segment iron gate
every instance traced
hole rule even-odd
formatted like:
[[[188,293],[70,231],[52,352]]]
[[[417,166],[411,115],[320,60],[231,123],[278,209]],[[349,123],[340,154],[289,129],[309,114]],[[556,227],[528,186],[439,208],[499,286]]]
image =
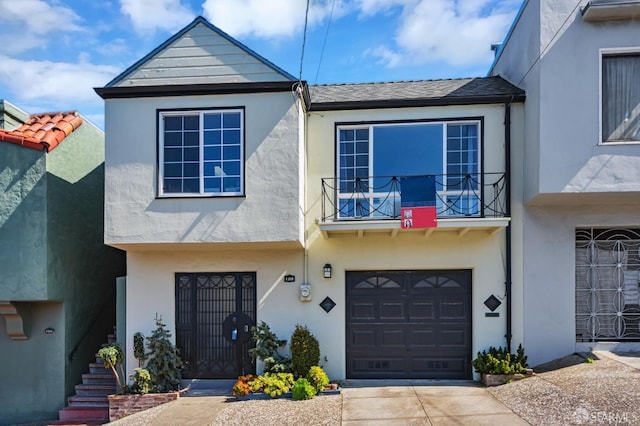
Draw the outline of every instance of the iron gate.
[[[183,371],[183,378],[218,378],[234,378],[241,375],[255,372],[255,366],[247,351],[255,344],[248,338],[249,328],[255,324],[256,301],[256,273],[176,273],[176,343],[181,352],[181,357],[185,364]],[[229,327],[230,322],[238,318],[246,318],[240,327]]]
[[[576,229],[576,341],[640,341],[640,252],[640,229],[590,229]]]

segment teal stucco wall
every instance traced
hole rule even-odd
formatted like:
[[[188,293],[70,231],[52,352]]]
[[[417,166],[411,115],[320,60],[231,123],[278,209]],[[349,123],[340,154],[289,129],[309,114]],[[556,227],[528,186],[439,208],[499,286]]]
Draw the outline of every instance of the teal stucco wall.
[[[42,152],[0,141],[0,271],[0,300],[19,301],[48,300],[46,243],[47,239],[47,220],[46,155]]]
[[[75,393],[74,385],[81,383],[81,374],[88,372],[88,363],[94,361],[96,353],[115,325],[116,305],[116,277],[126,275],[125,254],[119,250],[105,246],[103,242],[104,207],[104,133],[86,121],[48,154],[0,141],[0,268],[8,273],[0,275],[0,300],[20,301],[27,312],[28,340],[17,341],[7,338],[4,320],[0,319],[0,414],[0,425],[56,419],[59,411],[65,406],[66,398]],[[57,331],[52,335],[43,334],[46,327],[52,327]]]

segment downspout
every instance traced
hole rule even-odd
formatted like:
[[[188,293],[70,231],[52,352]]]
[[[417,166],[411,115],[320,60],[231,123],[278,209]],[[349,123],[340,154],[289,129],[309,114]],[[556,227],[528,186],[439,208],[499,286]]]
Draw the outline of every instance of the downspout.
[[[511,230],[511,221],[510,219],[505,229],[506,247],[506,269],[505,273],[506,301],[506,347],[508,352],[511,353],[512,328],[512,253]],[[505,120],[504,124],[505,134],[505,194],[505,215],[511,219],[511,102],[513,97],[505,103]]]

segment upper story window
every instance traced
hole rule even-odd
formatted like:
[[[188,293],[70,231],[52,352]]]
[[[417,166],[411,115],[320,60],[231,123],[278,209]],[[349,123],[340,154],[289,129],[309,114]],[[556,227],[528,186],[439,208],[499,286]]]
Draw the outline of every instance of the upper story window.
[[[409,176],[436,175],[439,209],[446,215],[476,215],[480,213],[479,201],[480,120],[455,122],[432,122],[386,123],[362,125],[343,125],[338,127],[338,217],[393,217],[398,215],[400,199],[398,195],[401,191],[397,178]]]
[[[640,142],[640,52],[628,53],[602,54],[602,142]]]
[[[239,109],[226,110],[182,111],[160,111],[159,124],[159,179],[161,196],[235,196],[244,194],[244,151],[243,110]]]

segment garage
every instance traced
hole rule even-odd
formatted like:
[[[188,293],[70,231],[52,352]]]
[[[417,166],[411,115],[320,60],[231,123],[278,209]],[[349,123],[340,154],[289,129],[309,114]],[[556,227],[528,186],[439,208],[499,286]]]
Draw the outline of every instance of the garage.
[[[347,378],[391,379],[411,378],[434,379],[471,379],[471,271],[467,270],[423,271],[351,271],[346,273],[346,346]]]

